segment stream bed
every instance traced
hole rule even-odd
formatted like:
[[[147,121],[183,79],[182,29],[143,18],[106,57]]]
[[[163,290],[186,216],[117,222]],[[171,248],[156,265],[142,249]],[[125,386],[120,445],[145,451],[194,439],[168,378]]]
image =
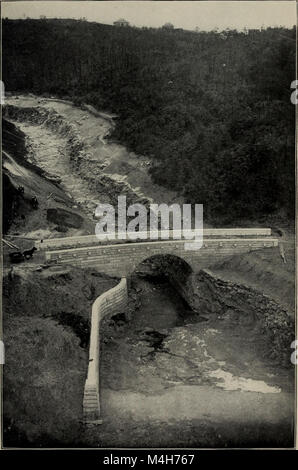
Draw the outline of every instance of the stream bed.
[[[142,446],[146,426],[157,428],[164,426],[169,430],[168,438],[159,431],[148,440],[153,445],[175,445],[174,439],[181,439],[185,446],[190,439],[193,446],[205,441],[199,435],[203,428],[208,430],[206,436],[216,423],[221,428],[220,439],[216,433],[209,442],[218,443],[224,434],[227,443],[234,432],[230,427],[247,426],[248,430],[238,436],[242,443],[253,439],[259,428],[266,431],[263,437],[270,439],[269,428],[274,427],[278,438],[280,428],[283,436],[286,428],[287,438],[291,435],[291,418],[294,408],[292,374],[285,368],[278,368],[266,358],[264,339],[258,330],[258,326],[254,318],[239,318],[226,311],[221,315],[207,315],[194,313],[165,279],[135,276],[130,287],[130,305],[134,306],[130,320],[126,321],[124,315],[118,315],[103,323],[101,363],[101,390],[102,412],[104,422],[99,438],[103,444],[111,440],[117,445],[127,445],[128,438]],[[128,433],[124,435],[116,430],[123,425]],[[135,426],[131,430],[131,421]],[[192,437],[188,434],[192,428]]]

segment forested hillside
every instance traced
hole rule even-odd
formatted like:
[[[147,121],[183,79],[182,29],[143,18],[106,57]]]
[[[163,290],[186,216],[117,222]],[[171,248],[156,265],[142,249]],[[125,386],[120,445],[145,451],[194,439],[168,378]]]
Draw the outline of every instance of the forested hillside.
[[[72,20],[27,20],[3,20],[3,80],[8,91],[56,95],[91,104],[101,110],[113,111],[119,116],[113,136],[137,153],[147,155],[155,161],[151,171],[155,182],[177,190],[185,196],[188,202],[204,204],[205,219],[230,224],[242,218],[256,220],[265,215],[277,213],[284,218],[294,217],[294,176],[295,108],[290,101],[290,84],[295,78],[295,29],[273,28],[263,30],[212,32],[193,32],[178,30],[118,27]]]

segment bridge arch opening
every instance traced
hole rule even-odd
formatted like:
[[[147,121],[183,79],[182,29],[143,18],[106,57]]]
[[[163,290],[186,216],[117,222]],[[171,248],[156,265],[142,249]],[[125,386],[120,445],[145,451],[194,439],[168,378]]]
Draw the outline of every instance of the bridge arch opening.
[[[195,314],[187,298],[187,285],[191,282],[193,271],[192,267],[183,259],[178,256],[170,254],[151,255],[139,262],[130,276],[128,284],[129,310],[129,314],[132,327],[141,329],[148,328],[154,331],[164,330],[182,325],[186,318]]]
[[[180,278],[181,282],[185,282],[192,273],[193,275],[193,270],[190,264],[182,258],[176,255],[168,254],[158,254],[156,255],[152,255],[143,259],[136,267],[133,274],[140,274],[144,273],[153,276],[163,276],[171,278],[172,280]]]

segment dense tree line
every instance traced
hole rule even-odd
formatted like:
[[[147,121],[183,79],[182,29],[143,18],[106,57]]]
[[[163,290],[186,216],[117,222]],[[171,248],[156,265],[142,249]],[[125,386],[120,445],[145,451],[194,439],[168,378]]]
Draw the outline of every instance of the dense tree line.
[[[295,167],[294,147],[295,137],[295,109],[290,100],[290,84],[295,78],[295,29],[271,28],[260,30],[212,32],[193,32],[176,29],[166,29],[120,27],[70,20],[27,20],[3,20],[3,76],[7,90],[51,94],[74,99],[77,103],[86,102],[102,110],[110,110],[120,115],[112,137],[127,145],[129,149],[153,158],[152,176],[156,182],[183,193],[189,202],[204,204],[205,216],[211,221],[232,222],[241,218],[257,218],[272,213],[279,213],[286,217],[294,217]]]

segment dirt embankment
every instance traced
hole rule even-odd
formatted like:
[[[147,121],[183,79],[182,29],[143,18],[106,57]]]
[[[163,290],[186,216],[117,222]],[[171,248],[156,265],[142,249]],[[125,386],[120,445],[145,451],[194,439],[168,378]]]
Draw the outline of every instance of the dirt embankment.
[[[211,266],[212,272],[223,279],[232,282],[249,286],[261,292],[272,299],[288,312],[290,317],[294,319],[295,311],[295,239],[293,233],[290,233],[280,239],[284,253],[284,260],[281,256],[279,249],[275,248],[267,248],[262,250],[240,255],[236,255]]]
[[[294,339],[295,333],[295,327],[294,318],[279,304],[267,296],[255,289],[250,287],[225,280],[211,272],[206,270],[202,270],[197,274],[196,279],[195,304],[199,311],[204,309],[207,314],[219,315],[219,318],[228,317],[236,324],[242,321],[251,320],[255,321],[258,334],[263,335],[263,340],[264,356],[273,360],[275,364],[281,364],[287,367],[291,367],[290,359],[291,351],[291,344]]]
[[[64,267],[60,272],[55,267],[36,272],[21,266],[14,269],[13,273],[5,277],[3,285],[4,339],[6,347],[6,358],[4,384],[4,445],[9,446],[58,446],[75,445],[81,434],[83,393],[88,364],[88,349],[91,306],[96,297],[116,284],[116,280],[110,279],[90,269],[83,270]]]
[[[36,239],[49,238],[57,236],[70,236],[93,232],[95,226],[81,209],[77,207],[73,199],[48,175],[44,171],[29,160],[29,151],[25,134],[13,124],[3,119],[3,186],[5,197],[3,202],[4,216],[4,233],[10,235],[17,235],[16,244],[21,244],[21,248],[27,248]],[[31,241],[26,244],[20,236],[28,237]],[[35,196],[37,203],[33,208],[32,200]]]

